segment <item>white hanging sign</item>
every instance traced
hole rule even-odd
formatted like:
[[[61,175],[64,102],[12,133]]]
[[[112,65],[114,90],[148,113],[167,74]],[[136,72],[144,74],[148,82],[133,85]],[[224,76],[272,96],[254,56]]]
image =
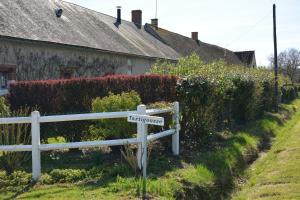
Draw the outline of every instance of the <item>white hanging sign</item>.
[[[129,113],[127,120],[129,122],[136,123],[140,123],[147,124],[151,125],[164,126],[164,118],[162,117],[150,116],[146,115],[130,114]]]

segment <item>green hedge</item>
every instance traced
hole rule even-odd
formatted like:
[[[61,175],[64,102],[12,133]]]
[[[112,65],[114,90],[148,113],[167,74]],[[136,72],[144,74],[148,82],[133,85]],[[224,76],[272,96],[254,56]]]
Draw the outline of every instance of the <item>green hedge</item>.
[[[281,93],[282,93],[281,97],[281,101],[285,103],[289,103],[290,102],[296,98],[298,97],[298,87],[293,85],[283,85],[285,86],[281,87]]]
[[[186,79],[185,79],[176,87],[181,104],[181,108],[183,116],[183,120],[182,124],[184,135],[191,137],[199,142],[206,141],[211,134],[208,134],[223,129],[233,127],[234,125],[241,124],[256,119],[262,115],[264,111],[270,111],[273,106],[273,93],[274,89],[269,87],[264,87],[264,85],[269,85],[259,83],[252,79],[241,76],[227,77],[232,83],[232,87],[228,88],[222,92],[219,89],[220,86],[218,82],[215,82],[204,76],[198,76]]]
[[[189,57],[181,59],[175,66],[168,63],[158,63],[153,67],[152,72],[158,74],[165,74],[176,75],[182,78],[177,86],[177,91],[178,99],[181,103],[182,119],[182,134],[189,142],[194,141],[198,143],[207,142],[209,138],[213,136],[216,131],[223,130],[227,128],[232,128],[258,118],[265,112],[272,111],[275,101],[273,72],[266,69],[255,69],[242,66],[237,66],[229,65],[221,61],[209,64],[203,63],[195,54]],[[282,89],[282,98],[290,101],[296,97],[294,89]],[[280,75],[279,80],[280,89],[284,83],[289,81]]]

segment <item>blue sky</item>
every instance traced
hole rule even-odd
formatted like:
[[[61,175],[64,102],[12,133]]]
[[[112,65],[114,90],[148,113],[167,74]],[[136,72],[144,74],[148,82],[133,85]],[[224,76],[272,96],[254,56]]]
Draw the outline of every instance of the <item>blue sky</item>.
[[[199,40],[209,43],[218,45],[235,51],[248,50],[255,50],[258,65],[268,65],[268,56],[272,54],[273,50],[272,15],[272,4],[276,3],[277,7],[278,45],[279,51],[289,48],[295,48],[300,49],[300,0],[158,0],[158,12],[159,26],[166,29],[190,37],[191,31],[199,31]],[[114,16],[116,15],[116,6],[122,6],[122,19],[131,20],[131,10],[140,9],[143,11],[143,23],[150,22],[150,19],[155,18],[155,0],[66,0],[68,1],[100,12]]]

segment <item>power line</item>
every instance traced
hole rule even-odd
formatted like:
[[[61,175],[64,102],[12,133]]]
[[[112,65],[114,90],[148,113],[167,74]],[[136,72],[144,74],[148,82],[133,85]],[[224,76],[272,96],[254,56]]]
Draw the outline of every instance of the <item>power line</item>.
[[[243,37],[248,34],[252,31],[261,23],[272,13],[272,11],[271,9],[268,13],[259,20],[245,32],[241,34],[233,40],[225,45],[225,47],[227,47],[231,45],[235,42],[239,40]]]

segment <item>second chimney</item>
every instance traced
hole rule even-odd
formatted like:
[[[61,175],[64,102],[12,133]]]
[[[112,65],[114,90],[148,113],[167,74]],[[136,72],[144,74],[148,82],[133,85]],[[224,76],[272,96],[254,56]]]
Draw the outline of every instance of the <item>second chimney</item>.
[[[142,26],[142,11],[140,10],[132,10],[132,22],[140,29]]]
[[[192,39],[196,41],[198,41],[198,32],[192,32],[191,35]]]
[[[155,19],[151,19],[151,24],[157,31],[158,27],[158,20],[156,17]]]
[[[121,24],[121,6],[117,6],[117,18],[116,22],[119,24]]]

